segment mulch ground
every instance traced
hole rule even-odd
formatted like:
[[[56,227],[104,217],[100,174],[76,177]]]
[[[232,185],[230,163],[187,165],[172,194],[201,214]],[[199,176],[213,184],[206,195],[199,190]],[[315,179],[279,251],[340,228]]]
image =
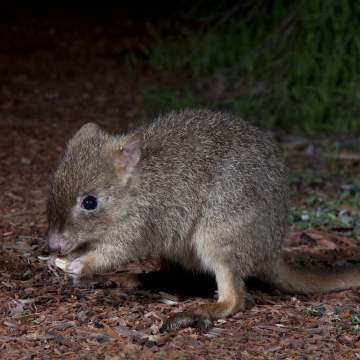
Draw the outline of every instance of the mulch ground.
[[[174,334],[160,334],[159,329],[163,321],[170,313],[180,311],[191,305],[207,301],[202,297],[167,293],[149,290],[127,291],[117,288],[78,289],[70,287],[63,274],[53,274],[46,266],[46,204],[48,180],[66,141],[82,123],[94,120],[106,128],[116,130],[131,128],[137,123],[148,120],[146,113],[135,101],[138,90],[157,81],[157,75],[144,68],[130,69],[121,61],[125,44],[136,41],[138,35],[131,22],[95,23],[91,21],[66,20],[60,17],[33,19],[28,16],[0,25],[0,186],[1,192],[0,225],[1,248],[0,263],[0,358],[5,359],[230,359],[360,359],[360,334],[350,329],[347,322],[348,317],[359,312],[359,291],[355,290],[307,297],[287,295],[251,289],[247,311],[215,323],[213,328],[203,335],[192,329],[186,329]],[[308,232],[294,231],[289,235],[285,250],[290,260],[304,264],[323,259],[331,261],[345,258],[360,259],[360,247],[351,239],[337,237],[322,229]],[[156,263],[132,264],[131,271],[146,271]]]

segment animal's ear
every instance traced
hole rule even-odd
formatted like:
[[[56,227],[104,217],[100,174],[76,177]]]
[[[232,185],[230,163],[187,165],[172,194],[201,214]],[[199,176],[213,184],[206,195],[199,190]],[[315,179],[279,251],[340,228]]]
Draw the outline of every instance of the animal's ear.
[[[132,135],[127,137],[123,140],[121,145],[115,152],[114,163],[116,171],[119,175],[123,177],[129,175],[138,163],[141,157],[141,149],[142,141],[140,135]]]
[[[95,123],[90,122],[85,124],[74,134],[74,136],[70,139],[70,143],[74,144],[75,143],[82,139],[86,138],[90,138],[95,136],[99,134],[101,130],[101,128]]]

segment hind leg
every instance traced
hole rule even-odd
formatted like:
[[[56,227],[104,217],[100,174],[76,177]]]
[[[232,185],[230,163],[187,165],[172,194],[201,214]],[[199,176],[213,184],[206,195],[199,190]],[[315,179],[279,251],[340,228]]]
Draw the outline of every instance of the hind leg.
[[[227,266],[223,264],[215,266],[215,273],[219,297],[217,302],[204,305],[201,306],[182,313],[176,314],[167,319],[162,327],[161,331],[175,331],[187,327],[195,327],[203,331],[210,327],[214,320],[226,317],[236,312],[244,309],[245,305],[246,290],[243,279]]]

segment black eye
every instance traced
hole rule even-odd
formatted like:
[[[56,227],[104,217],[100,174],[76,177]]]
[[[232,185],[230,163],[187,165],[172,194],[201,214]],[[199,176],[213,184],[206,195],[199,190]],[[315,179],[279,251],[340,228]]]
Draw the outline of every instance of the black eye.
[[[93,196],[89,195],[84,198],[81,205],[84,209],[89,210],[95,210],[97,207],[97,198]]]

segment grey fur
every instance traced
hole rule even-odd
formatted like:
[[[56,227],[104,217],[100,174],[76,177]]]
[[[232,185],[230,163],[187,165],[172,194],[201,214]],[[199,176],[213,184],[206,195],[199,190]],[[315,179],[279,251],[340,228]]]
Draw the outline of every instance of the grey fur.
[[[54,176],[49,199],[49,234],[57,232],[66,243],[68,252],[75,250],[81,244],[86,244],[88,252],[96,255],[98,259],[93,271],[100,272],[118,267],[131,260],[151,256],[159,257],[178,263],[186,268],[214,273],[218,264],[226,264],[236,276],[243,279],[249,276],[260,276],[271,271],[281,254],[281,246],[287,230],[288,196],[287,173],[281,153],[269,134],[228,113],[203,110],[185,110],[158,117],[152,124],[134,132],[141,140],[141,160],[135,165],[126,181],[122,181],[114,166],[114,157],[129,136],[111,135],[88,125],[84,134],[79,133],[69,142],[63,158]],[[91,214],[73,212],[77,197],[92,193],[99,197],[99,209]]]

